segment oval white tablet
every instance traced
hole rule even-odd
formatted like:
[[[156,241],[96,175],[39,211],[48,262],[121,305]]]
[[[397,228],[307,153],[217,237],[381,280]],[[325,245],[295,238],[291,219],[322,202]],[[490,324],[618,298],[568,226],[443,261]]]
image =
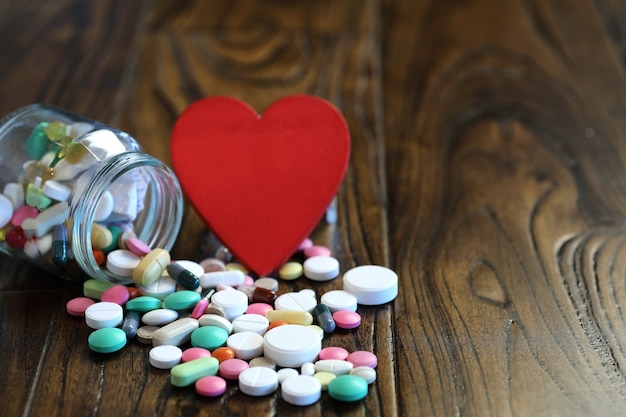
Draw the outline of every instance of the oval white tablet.
[[[338,260],[336,258],[329,256],[314,256],[307,259],[303,264],[305,276],[311,280],[320,281],[327,281],[336,278],[339,274],[340,268]]]
[[[316,372],[327,372],[332,373],[338,376],[343,375],[349,374],[354,367],[352,363],[347,361],[335,359],[318,360],[314,365]]]
[[[311,313],[317,304],[315,298],[305,293],[290,292],[281,295],[275,300],[274,305],[275,309],[278,310],[305,311]]]
[[[146,312],[141,318],[141,320],[144,324],[149,325],[162,326],[170,323],[174,321],[178,318],[178,312],[174,310],[168,309],[157,309]]]
[[[170,345],[160,345],[152,348],[149,353],[149,360],[151,365],[156,368],[161,369],[170,369],[174,366],[181,362],[182,354],[182,350],[176,346]]]
[[[376,265],[363,265],[352,269],[346,272],[343,276],[343,289],[356,297],[359,304],[366,305],[380,305],[395,299],[398,293],[398,277],[395,272],[385,267]]]
[[[106,268],[111,272],[118,275],[126,277],[131,277],[134,270],[141,261],[141,258],[129,251],[124,249],[118,249],[110,252],[107,256]]]
[[[235,353],[235,357],[244,360],[249,360],[263,355],[264,342],[263,337],[256,333],[250,332],[241,332],[239,333],[235,333],[229,336],[226,342],[227,347],[231,348]]]
[[[201,327],[208,326],[212,326],[219,327],[226,331],[230,335],[233,331],[233,325],[230,321],[223,317],[216,314],[204,314],[198,319]]]
[[[308,375],[298,375],[285,379],[281,385],[281,390],[282,398],[287,402],[294,405],[303,406],[310,405],[318,401],[321,397],[322,386],[320,381],[312,376]]]
[[[263,316],[258,314],[243,314],[232,321],[233,331],[236,333],[249,331],[260,335],[264,335],[267,330],[269,326],[269,320]]]
[[[57,181],[51,180],[47,180],[44,184],[42,188],[42,192],[52,200],[61,201],[67,201],[71,193],[71,188]]]
[[[92,329],[109,328],[118,326],[123,321],[123,310],[121,306],[115,303],[109,302],[98,302],[88,307],[85,311],[85,320],[87,325]]]
[[[263,352],[264,356],[271,358],[281,367],[300,367],[307,362],[314,362],[321,349],[321,340],[317,332],[305,326],[297,325],[282,325],[269,330],[264,337],[264,347]]]
[[[357,299],[354,295],[342,290],[334,290],[323,294],[321,298],[321,303],[326,305],[332,313],[342,310],[352,311],[356,311],[357,307]]]
[[[200,286],[203,288],[214,288],[221,284],[235,287],[244,284],[245,275],[241,271],[235,270],[230,271],[218,271],[202,273],[199,277],[200,281]]]
[[[12,201],[7,197],[0,193],[0,228],[1,228],[8,224],[13,216],[14,208]]]
[[[277,372],[269,368],[261,367],[253,367],[245,370],[240,373],[238,378],[239,382],[239,389],[245,394],[253,396],[264,396],[273,393],[278,387],[278,377]]]
[[[368,366],[359,366],[353,368],[348,374],[358,376],[366,380],[369,385],[376,381],[377,374],[376,370]]]

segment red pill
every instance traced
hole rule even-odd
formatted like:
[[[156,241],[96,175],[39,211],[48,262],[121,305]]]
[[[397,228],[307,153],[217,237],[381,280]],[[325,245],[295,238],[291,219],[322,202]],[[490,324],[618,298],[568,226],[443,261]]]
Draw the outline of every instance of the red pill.
[[[5,237],[5,241],[10,247],[18,249],[23,247],[27,239],[22,228],[20,226],[16,226],[11,228],[6,232]]]
[[[102,250],[96,249],[92,249],[92,251],[94,258],[96,262],[99,266],[104,266],[106,263],[106,256]]]

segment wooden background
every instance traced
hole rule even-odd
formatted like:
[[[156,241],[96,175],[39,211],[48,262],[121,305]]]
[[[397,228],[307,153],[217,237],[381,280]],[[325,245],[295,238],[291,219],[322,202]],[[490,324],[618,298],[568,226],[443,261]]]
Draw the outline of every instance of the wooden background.
[[[134,343],[108,359],[90,353],[86,341],[90,329],[65,313],[65,301],[81,293],[81,286],[61,280],[5,256],[0,257],[0,415],[7,416],[261,416],[279,415],[416,416],[623,416],[626,404],[626,321],[626,180],[626,6],[619,0],[435,0],[253,1],[1,0],[0,5],[0,115],[35,101],[55,104],[128,131],[152,154],[169,164],[168,134],[177,115],[192,101],[208,95],[230,95],[246,101],[261,111],[276,99],[295,92],[325,96],[342,110],[351,130],[353,150],[349,170],[339,196],[339,222],[333,226],[320,224],[313,237],[316,243],[330,245],[344,269],[370,263],[388,265],[399,273],[401,293],[395,302],[381,307],[359,308],[364,320],[357,332],[338,332],[325,342],[374,351],[379,357],[378,378],[364,401],[343,405],[324,395],[321,401],[305,409],[288,405],[276,394],[266,398],[247,397],[233,386],[219,399],[198,398],[192,389],[173,389],[166,373],[148,366],[147,347]],[[189,207],[174,256],[198,260],[210,254],[210,236]],[[302,280],[281,286],[284,291],[312,286]],[[341,286],[337,281],[315,287],[318,293]]]

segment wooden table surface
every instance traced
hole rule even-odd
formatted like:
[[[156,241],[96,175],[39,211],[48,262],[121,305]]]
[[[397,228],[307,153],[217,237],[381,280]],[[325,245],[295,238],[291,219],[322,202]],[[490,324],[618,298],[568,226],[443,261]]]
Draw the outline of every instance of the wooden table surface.
[[[358,307],[364,321],[358,330],[334,333],[323,343],[374,351],[379,357],[378,378],[363,401],[339,404],[325,393],[317,404],[307,407],[290,406],[277,394],[261,398],[245,396],[232,383],[224,396],[210,400],[169,384],[169,373],[152,368],[147,361],[149,347],[134,342],[110,358],[91,353],[87,347],[88,326],[65,312],[65,302],[81,293],[81,284],[68,282],[7,256],[0,256],[0,404],[2,416],[267,416],[273,415],[428,416],[623,416],[626,403],[626,323],[622,312],[626,307],[626,6],[618,0],[396,1],[376,0],[312,1],[4,0],[0,2],[0,115],[36,101],[54,104],[123,129],[135,136],[147,152],[169,164],[169,136],[174,119],[193,101],[210,95],[228,95],[244,100],[261,112],[277,98],[298,92],[330,99],[344,114],[353,140],[350,166],[338,197],[339,216],[336,225],[319,224],[311,238],[332,248],[344,271],[360,264],[382,264],[396,270],[400,278],[400,294],[394,302],[378,307]],[[174,258],[199,260],[210,255],[210,234],[188,204]],[[281,283],[281,291],[312,287],[319,293],[341,287],[341,278],[318,286],[306,279]]]

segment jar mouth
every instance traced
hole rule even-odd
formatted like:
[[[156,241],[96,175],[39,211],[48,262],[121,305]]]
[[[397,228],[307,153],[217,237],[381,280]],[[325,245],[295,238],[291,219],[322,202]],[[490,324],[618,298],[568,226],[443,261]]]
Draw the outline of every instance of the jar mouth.
[[[183,203],[181,187],[171,169],[160,161],[146,154],[134,152],[126,152],[114,156],[94,166],[81,175],[76,181],[74,189],[70,197],[70,209],[67,225],[69,232],[69,247],[77,264],[91,277],[105,281],[123,284],[132,283],[132,278],[118,275],[107,270],[105,266],[99,266],[94,256],[92,242],[92,230],[98,205],[102,198],[121,177],[130,173],[138,175],[145,179],[146,188],[144,196],[138,204],[137,216],[131,222],[123,223],[124,227],[131,228],[138,238],[153,248],[160,248],[170,251],[175,242],[182,222],[182,211]]]

